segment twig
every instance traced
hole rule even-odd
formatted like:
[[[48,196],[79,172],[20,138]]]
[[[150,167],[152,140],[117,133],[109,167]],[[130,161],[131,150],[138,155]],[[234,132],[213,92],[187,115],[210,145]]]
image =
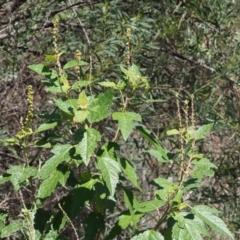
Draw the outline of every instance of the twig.
[[[187,57],[188,56],[181,55],[181,54],[170,49],[164,49],[162,48],[163,51],[171,54],[171,55],[183,60],[190,62],[197,65],[198,66],[200,66],[209,70],[212,72],[216,72],[216,70],[215,69],[210,67],[203,63],[203,61],[199,59],[198,61],[193,60]]]
[[[76,240],[80,240],[80,239],[77,233],[76,229],[73,224],[72,222],[66,213],[61,206],[59,202],[58,205],[61,210],[67,219],[74,231],[74,232],[76,239]]]
[[[91,43],[88,36],[87,32],[84,25],[78,16],[76,12],[75,7],[71,2],[71,0],[68,0],[68,1],[72,8],[72,10],[79,23],[83,30],[85,37],[87,41],[88,46],[90,47]]]

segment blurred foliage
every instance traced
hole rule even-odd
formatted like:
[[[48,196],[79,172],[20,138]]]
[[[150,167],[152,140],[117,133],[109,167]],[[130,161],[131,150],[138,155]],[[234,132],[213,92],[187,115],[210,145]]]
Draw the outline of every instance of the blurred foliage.
[[[52,20],[59,20],[59,33],[58,37],[59,51],[64,53],[60,59],[64,62],[73,57],[77,48],[82,52],[82,60],[93,63],[85,67],[81,73],[81,78],[85,80],[89,79],[89,67],[92,68],[91,80],[95,82],[109,81],[115,82],[123,76],[118,64],[123,63],[127,65],[126,46],[127,39],[126,32],[129,27],[131,31],[130,47],[131,57],[131,62],[140,66],[142,74],[148,77],[150,86],[148,99],[140,90],[129,106],[141,113],[143,121],[166,146],[171,147],[173,151],[179,147],[177,141],[166,139],[166,131],[178,125],[175,94],[179,93],[181,100],[190,100],[190,95],[194,93],[194,100],[196,124],[214,123],[214,129],[207,143],[199,145],[200,149],[212,159],[218,167],[214,180],[209,180],[209,187],[200,189],[189,197],[194,201],[207,202],[213,204],[224,211],[224,217],[233,231],[239,230],[240,214],[240,207],[238,199],[240,194],[239,170],[239,138],[240,124],[239,99],[240,89],[239,69],[240,51],[239,45],[240,37],[240,4],[233,0],[197,0],[187,1],[181,0],[143,1],[137,0],[85,1],[69,0],[55,1],[33,0],[7,1],[1,0],[0,5],[0,74],[1,78],[0,103],[0,136],[4,139],[6,134],[12,135],[20,130],[20,117],[26,115],[26,109],[25,90],[30,83],[35,87],[35,98],[38,103],[35,107],[35,113],[40,114],[52,108],[51,102],[47,101],[48,97],[40,85],[39,78],[27,69],[27,65],[45,60],[45,54],[54,54],[52,35],[53,24]],[[124,151],[138,168],[141,175],[142,183],[146,185],[151,176],[174,177],[174,171],[163,164],[159,165],[144,151],[148,144],[142,140],[141,144],[137,141],[129,141]],[[5,169],[13,161],[18,149],[13,149],[11,153],[2,147],[0,158],[5,159],[0,168]],[[102,89],[99,85],[93,85],[92,89],[93,93],[99,93]],[[111,135],[113,126],[109,125],[107,129]],[[72,79],[76,78],[77,74],[71,72]],[[36,124],[41,120],[36,118]],[[141,138],[136,134],[135,139]]]

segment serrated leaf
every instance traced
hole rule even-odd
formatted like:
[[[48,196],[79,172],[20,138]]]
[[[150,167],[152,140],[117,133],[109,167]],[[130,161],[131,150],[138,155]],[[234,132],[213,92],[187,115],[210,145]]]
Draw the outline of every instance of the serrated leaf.
[[[174,186],[175,186],[177,185],[171,182],[167,179],[163,178],[157,178],[155,179],[154,180],[155,183],[163,188],[170,188]]]
[[[220,212],[217,210],[204,205],[197,205],[199,206],[194,206],[192,209],[192,213],[198,217],[203,221],[211,228],[219,233],[227,236],[231,239],[234,239],[234,237],[232,233],[229,230],[223,220],[218,217],[215,215],[212,214],[217,214]]]
[[[144,127],[142,126],[137,126],[136,129],[148,142],[152,144],[161,155],[163,159],[168,160],[169,160],[168,153],[169,155],[169,151],[161,146],[159,142],[150,134],[152,132],[150,131]]]
[[[129,69],[130,70],[125,69],[124,67],[120,66],[121,70],[128,78],[132,85],[136,84],[136,83],[138,76],[141,76],[141,74],[138,67],[134,64],[132,64]]]
[[[141,217],[145,214],[136,214],[132,215],[121,215],[119,221],[118,220],[118,224],[122,229],[126,229],[129,225],[131,226],[135,226],[133,227],[137,228],[137,223],[140,221]]]
[[[109,108],[112,103],[113,95],[112,89],[110,89],[104,93],[101,93],[96,100],[95,98],[93,102],[92,101],[89,107],[90,115],[89,113],[88,119],[90,123],[98,122],[102,120],[108,116],[109,112]]]
[[[75,120],[80,123],[81,123],[86,120],[89,114],[89,111],[87,110],[76,110],[74,109]]]
[[[34,134],[44,131],[51,129],[57,126],[57,122],[53,122],[51,123],[44,123],[40,125],[37,129],[37,130],[34,131]]]
[[[170,160],[169,161],[167,154],[170,152],[166,149],[162,148],[163,149],[159,148],[158,150],[152,149],[148,150],[147,152],[151,154],[153,156],[160,162],[169,162]]]
[[[214,124],[212,123],[210,124],[204,125],[199,128],[199,129],[195,131],[195,139],[198,140],[204,138],[207,133],[209,133]]]
[[[11,174],[10,180],[12,183],[15,189],[15,190],[19,190],[20,186],[20,184],[27,180],[30,177],[36,176],[37,174],[37,169],[34,167],[28,166],[30,167],[25,167],[25,168],[21,166],[11,166],[7,171],[8,174]]]
[[[71,203],[71,207],[70,214],[71,218],[75,218],[78,214],[84,207],[87,203],[91,202],[91,201],[93,198],[95,193],[92,189],[93,185],[95,184],[97,180],[96,179],[92,179],[88,182],[90,182],[87,187],[80,186],[78,185],[73,189],[71,191],[71,197],[72,195]],[[88,185],[86,184],[84,184],[84,186]]]
[[[84,224],[86,224],[85,232],[85,236],[84,239],[87,240],[91,240],[96,239],[96,237],[98,233],[99,229],[102,232],[106,231],[105,230],[105,221],[103,215],[99,213],[93,212],[89,214],[88,215],[84,221]]]
[[[64,71],[66,69],[73,68],[77,66],[83,66],[88,65],[88,63],[83,61],[73,60],[72,60],[68,62],[63,66]]]
[[[113,197],[114,195],[116,186],[119,180],[119,175],[118,175],[121,171],[120,167],[118,162],[113,159],[109,157],[99,157],[98,160],[97,165],[100,170],[102,174],[102,176],[110,193],[110,196]]]
[[[94,152],[94,151],[97,146],[97,142],[101,140],[101,136],[99,132],[96,130],[92,128],[88,128],[84,134],[84,136],[80,143],[78,145],[80,154],[86,166],[89,164],[90,158]]]
[[[204,222],[196,216],[195,215],[193,219],[185,218],[185,226],[187,230],[190,234],[190,235],[194,236],[194,234],[199,237],[199,240],[201,239],[200,236],[201,234],[205,236],[210,236],[209,232],[208,231],[205,226]],[[195,240],[195,238],[193,239]]]
[[[123,136],[123,138],[126,142],[127,139],[131,133],[134,127],[134,121],[138,121],[141,122],[142,120],[141,115],[134,112],[114,112],[112,115],[113,120],[117,120],[119,125],[120,130]]]
[[[74,114],[73,109],[76,108],[77,108],[78,104],[77,105],[77,100],[75,99],[68,99],[64,98],[60,98],[58,99],[54,99],[54,102],[56,106],[64,112],[68,114],[73,116]]]
[[[57,231],[51,230],[50,230],[44,238],[44,240],[54,240],[58,239],[59,235]]]
[[[2,229],[1,234],[1,238],[5,238],[11,235],[21,229],[22,227],[21,221],[17,220],[13,221],[8,225]]]
[[[70,88],[69,83],[68,79],[67,81],[67,76],[64,74],[63,73],[60,77],[60,81],[62,85],[61,88],[64,93],[67,93]]]
[[[141,190],[138,180],[138,178],[136,172],[136,171],[132,165],[127,159],[121,158],[122,159],[118,159],[118,161],[122,170],[126,176],[129,181],[136,187],[140,190]]]
[[[153,181],[163,189],[157,190],[155,192],[155,196],[156,194],[157,198],[162,200],[166,202],[169,200],[169,196],[176,191],[177,185],[176,183],[172,183],[166,179],[162,178],[153,179],[155,180]]]
[[[45,198],[51,195],[54,191],[59,181],[62,185],[65,185],[66,181],[69,176],[70,171],[64,174],[60,171],[56,170],[54,170],[51,174],[49,178],[45,179],[41,184],[38,191],[38,198]]]
[[[124,204],[125,206],[130,212],[132,215],[134,207],[138,204],[137,198],[136,197],[133,193],[133,192],[127,189],[123,188],[122,191],[123,189],[124,197]]]
[[[72,147],[73,149],[73,146],[69,144],[63,145],[62,145],[58,144],[60,145],[55,145],[55,146],[52,150],[53,153],[55,153],[55,155],[46,161],[42,168],[37,175],[38,178],[45,179],[49,177],[53,171],[55,171],[57,166],[61,163],[65,161],[68,162],[71,158],[70,154],[69,152]]]
[[[129,240],[164,240],[164,238],[160,233],[153,230],[148,230],[144,232],[135,236]]]
[[[150,87],[148,82],[146,78],[142,76],[137,65],[133,64],[132,64],[129,69],[129,70],[126,69],[121,66],[120,65],[121,70],[127,77],[133,89],[135,89],[144,86],[148,89]]]
[[[144,201],[146,202],[140,202],[136,204],[135,209],[136,212],[146,213],[157,210],[158,209],[164,205],[165,203],[165,201],[156,199],[152,199],[154,200]]]
[[[89,101],[86,95],[85,91],[83,91],[79,94],[78,101],[77,99],[78,104],[81,109],[87,109],[89,105]]]
[[[1,175],[0,178],[0,185],[8,181],[10,181],[11,178],[12,177],[7,174],[6,176]],[[4,175],[5,175],[5,174],[4,173]]]
[[[196,168],[192,171],[190,175],[194,178],[196,178],[200,180],[205,176],[210,176],[210,177],[214,175],[214,170],[213,172],[212,168],[218,168],[214,164],[210,162],[210,160],[206,158],[203,158],[199,160],[194,160],[193,159],[192,164],[196,166]]]
[[[172,239],[175,240],[203,240],[202,236],[201,235],[195,228],[187,227],[180,227],[179,224],[175,224],[173,227],[172,232]]]

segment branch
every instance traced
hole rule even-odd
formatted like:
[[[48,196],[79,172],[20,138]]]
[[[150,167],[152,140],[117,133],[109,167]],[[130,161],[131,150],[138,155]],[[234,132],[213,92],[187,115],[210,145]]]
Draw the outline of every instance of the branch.
[[[216,70],[215,69],[208,66],[209,65],[204,64],[202,60],[200,59],[196,61],[189,58],[189,57],[182,55],[181,54],[170,49],[164,49],[162,48],[161,50],[167,53],[170,53],[171,55],[183,60],[187,61],[196,65],[202,67],[211,71],[212,72],[216,72]]]
[[[55,10],[51,11],[49,16],[47,17],[52,17],[58,13],[74,7],[82,5],[82,6],[85,5],[90,5],[89,1],[84,1],[86,2],[79,2],[66,6],[60,8]],[[95,4],[100,2],[98,1],[95,1],[91,2],[91,4]]]

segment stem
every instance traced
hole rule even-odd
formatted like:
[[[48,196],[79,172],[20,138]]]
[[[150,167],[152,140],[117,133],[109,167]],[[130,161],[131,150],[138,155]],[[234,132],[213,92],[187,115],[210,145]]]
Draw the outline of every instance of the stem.
[[[166,210],[162,216],[158,221],[155,227],[154,228],[155,231],[159,230],[158,229],[165,220],[168,214],[171,210],[172,206],[172,203],[168,203],[168,206]]]

